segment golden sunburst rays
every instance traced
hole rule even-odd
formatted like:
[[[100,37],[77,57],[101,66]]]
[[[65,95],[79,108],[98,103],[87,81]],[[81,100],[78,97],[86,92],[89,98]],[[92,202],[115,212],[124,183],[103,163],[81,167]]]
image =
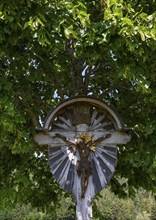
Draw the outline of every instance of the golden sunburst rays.
[[[86,132],[82,132],[81,134],[77,136],[77,139],[82,139],[84,142],[86,147],[90,147],[88,148],[92,151],[95,151],[95,145],[93,135],[91,135]]]

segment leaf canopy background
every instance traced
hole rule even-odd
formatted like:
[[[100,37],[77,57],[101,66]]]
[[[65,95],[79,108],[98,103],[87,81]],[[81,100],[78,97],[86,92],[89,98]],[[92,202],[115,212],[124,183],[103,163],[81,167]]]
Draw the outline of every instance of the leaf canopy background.
[[[30,203],[35,207],[39,207],[48,210],[55,210],[62,193],[49,170],[47,159],[47,148],[38,146],[34,141],[35,127],[40,127],[49,110],[66,98],[78,95],[91,95],[112,104],[123,118],[127,126],[133,128],[131,142],[125,146],[118,147],[118,164],[116,173],[111,182],[112,189],[116,194],[125,195],[134,193],[136,188],[142,187],[156,194],[156,140],[155,136],[156,130],[156,32],[156,0],[145,1],[135,0],[110,0],[92,1],[76,0],[70,1],[64,0],[60,1],[54,0],[27,0],[23,1],[17,0],[1,0],[0,5],[0,155],[0,186],[1,208],[10,207],[17,203]],[[125,181],[121,181],[124,177]]]

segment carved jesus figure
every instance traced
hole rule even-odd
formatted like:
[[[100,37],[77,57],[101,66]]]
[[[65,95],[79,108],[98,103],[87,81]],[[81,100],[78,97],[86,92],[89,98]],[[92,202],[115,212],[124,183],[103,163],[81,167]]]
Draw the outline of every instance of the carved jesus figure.
[[[89,158],[90,150],[88,142],[87,144],[85,138],[81,138],[83,137],[79,138],[78,138],[76,142],[76,146],[78,150],[80,156],[80,160],[77,161],[77,173],[81,178],[81,196],[83,199],[88,185],[89,176],[92,174],[92,168],[91,163],[88,158]]]
[[[110,137],[111,136],[110,134],[106,134],[106,135],[94,140],[91,135],[89,135],[85,132],[82,133],[82,134],[78,136],[78,138],[74,141],[71,140],[60,134],[56,134],[55,137],[57,137],[61,139],[65,142],[69,144],[73,147],[73,146],[78,150],[80,158],[80,160],[77,160],[77,168],[76,168],[78,176],[81,178],[81,198],[84,198],[87,187],[88,186],[89,176],[92,175],[92,170],[91,161],[89,161],[89,156],[90,152],[95,150],[96,145],[98,144],[105,139]]]

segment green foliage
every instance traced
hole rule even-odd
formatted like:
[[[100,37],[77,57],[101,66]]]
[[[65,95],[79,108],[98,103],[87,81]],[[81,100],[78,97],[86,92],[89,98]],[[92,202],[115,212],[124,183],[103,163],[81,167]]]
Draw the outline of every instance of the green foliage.
[[[100,220],[104,219],[109,220],[118,219],[123,220],[127,219],[128,220],[155,219],[156,216],[153,215],[153,211],[155,208],[155,200],[153,196],[149,193],[142,189],[139,189],[139,190],[133,198],[125,198],[127,199],[120,198],[114,194],[108,189],[106,189],[100,194],[102,194],[102,198],[101,198],[95,202],[94,207],[94,212],[95,220]]]
[[[129,144],[118,148],[118,163],[116,174],[110,183],[114,192],[122,195],[135,193],[135,188],[143,187],[156,193],[156,152],[155,148],[156,142],[155,135],[156,127],[155,116],[156,94],[156,14],[155,10],[156,4],[154,0],[149,1],[111,0],[92,1],[76,0],[71,1],[65,0],[61,1],[39,0],[1,0],[0,5],[0,122],[0,196],[0,208],[15,207],[15,203],[31,203],[33,207],[38,207],[53,213],[57,206],[62,193],[49,171],[47,156],[47,149],[37,146],[33,139],[35,132],[35,127],[40,127],[49,110],[55,106],[58,102],[72,96],[79,95],[91,95],[106,100],[113,105],[122,116],[128,127],[132,127],[132,140]],[[120,182],[121,177],[128,179],[126,184]]]
[[[93,204],[93,220],[112,220],[116,219],[125,220],[125,219],[130,220],[136,220],[147,219],[154,220],[156,217],[155,213],[156,209],[156,202],[154,196],[153,197],[151,193],[149,193],[142,189],[140,189],[137,191],[135,196],[131,198],[119,198],[118,196],[111,192],[112,191],[108,188],[107,188],[100,193],[100,197],[97,197]],[[57,219],[61,220],[65,219],[65,216],[74,216],[70,218],[68,219],[71,220],[75,219],[74,217],[75,207],[74,209],[73,203],[70,198],[65,199],[63,197],[61,201],[60,200],[61,205],[59,209],[57,211]],[[66,202],[63,201],[65,200]]]
[[[93,220],[112,220],[116,219],[125,220],[125,219],[130,220],[140,220],[144,219],[148,220],[154,220],[156,217],[156,203],[154,198],[151,193],[147,193],[145,190],[141,189],[137,192],[134,198],[125,198],[127,199],[120,198],[111,192],[109,188],[102,191],[100,198],[97,198],[93,205]],[[75,206],[70,197],[64,198],[62,197],[60,201],[60,206],[57,208],[56,213],[51,213],[51,215],[44,213],[46,212],[37,211],[37,209],[33,209],[30,205],[23,205],[21,206],[17,205],[15,209],[9,211],[4,211],[0,212],[0,219],[3,220],[60,220],[75,220]]]
[[[6,211],[0,212],[0,219],[3,220],[47,220],[51,219],[51,216],[42,212],[37,211],[37,209],[32,209],[30,205],[24,205],[20,206],[16,206],[16,208],[10,211],[4,210]]]

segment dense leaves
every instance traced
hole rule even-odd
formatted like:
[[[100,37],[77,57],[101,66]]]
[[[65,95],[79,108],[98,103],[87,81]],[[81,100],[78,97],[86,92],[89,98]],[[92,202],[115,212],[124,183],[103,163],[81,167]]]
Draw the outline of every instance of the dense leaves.
[[[133,193],[135,188],[141,186],[155,193],[156,163],[155,149],[156,141],[155,136],[156,128],[155,111],[156,101],[156,14],[155,10],[156,4],[154,0],[147,1],[115,0],[88,1],[48,0],[30,0],[20,1],[2,0],[0,4],[0,118],[0,150],[1,154],[0,161],[0,180],[2,207],[13,205],[17,202],[31,202],[35,206],[48,209],[58,202],[61,193],[53,179],[49,171],[47,159],[47,149],[39,147],[34,143],[33,138],[35,131],[35,127],[40,127],[48,111],[56,105],[60,100],[77,95],[91,95],[106,100],[113,105],[122,116],[127,126],[133,128],[132,134],[132,141],[127,145],[118,149],[118,155],[119,159],[116,174],[111,182],[112,188],[116,193],[123,195],[127,192],[124,187],[128,185],[129,192]],[[127,180],[126,185],[119,180],[124,176]]]
[[[93,208],[93,220],[112,220],[116,219],[125,220],[155,220],[156,216],[156,205],[154,197],[149,193],[143,189],[139,189],[134,198],[125,198],[127,199],[120,198],[112,193],[109,188],[107,188],[101,192],[101,199],[94,201]],[[57,209],[56,213],[47,214],[46,212],[41,212],[36,209],[32,209],[31,205],[17,205],[14,209],[10,210],[4,210],[0,211],[0,219],[3,220],[31,220],[75,220],[75,213],[74,204],[69,197],[67,198],[61,198],[60,205]]]

